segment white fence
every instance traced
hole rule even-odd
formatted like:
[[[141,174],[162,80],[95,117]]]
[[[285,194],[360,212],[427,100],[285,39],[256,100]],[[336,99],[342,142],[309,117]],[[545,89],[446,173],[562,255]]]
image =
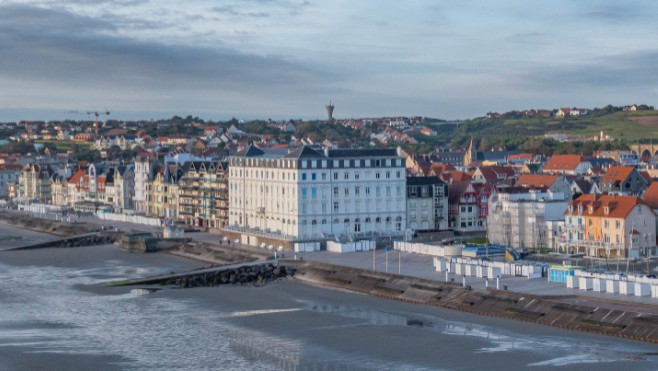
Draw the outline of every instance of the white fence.
[[[99,219],[106,220],[125,222],[145,225],[158,227],[163,225],[163,221],[158,218],[151,218],[143,216],[109,213],[99,211],[95,214]]]
[[[319,251],[320,249],[320,242],[307,242],[303,243],[294,243],[294,251],[297,252],[312,252]]]
[[[464,245],[448,245],[444,246],[424,244],[422,243],[416,243],[396,241],[394,244],[394,250],[399,250],[405,252],[410,252],[425,255],[433,256],[437,257],[454,256],[461,256]]]
[[[339,253],[357,252],[366,251],[370,251],[374,249],[376,245],[375,241],[365,240],[360,241],[343,243],[334,241],[327,241],[327,251]]]

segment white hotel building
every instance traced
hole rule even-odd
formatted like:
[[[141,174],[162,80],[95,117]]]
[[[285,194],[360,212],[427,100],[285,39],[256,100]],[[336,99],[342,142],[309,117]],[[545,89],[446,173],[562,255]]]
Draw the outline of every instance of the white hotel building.
[[[338,238],[354,238],[383,235],[402,236],[406,228],[406,175],[404,161],[395,149],[330,149],[324,151],[307,146],[298,148],[264,149],[251,146],[229,158],[229,225],[227,229],[253,235],[257,240],[259,235],[291,241],[314,241]]]

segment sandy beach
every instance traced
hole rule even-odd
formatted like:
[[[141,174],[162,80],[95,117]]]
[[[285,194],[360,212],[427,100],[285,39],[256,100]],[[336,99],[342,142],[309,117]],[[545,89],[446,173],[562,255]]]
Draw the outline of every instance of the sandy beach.
[[[655,345],[563,330],[502,319],[482,317],[433,307],[411,304],[311,286],[294,280],[275,282],[264,287],[240,286],[188,289],[167,288],[148,295],[136,295],[132,287],[107,287],[105,283],[117,280],[199,268],[202,264],[165,254],[135,254],[123,251],[115,245],[79,248],[0,252],[0,270],[6,278],[0,285],[0,294],[4,298],[0,307],[0,369],[22,370],[41,369],[81,370],[182,369],[263,369],[267,370],[332,369],[510,369],[579,369],[590,365],[602,370],[638,370],[658,368],[658,358],[649,354],[655,351]]]

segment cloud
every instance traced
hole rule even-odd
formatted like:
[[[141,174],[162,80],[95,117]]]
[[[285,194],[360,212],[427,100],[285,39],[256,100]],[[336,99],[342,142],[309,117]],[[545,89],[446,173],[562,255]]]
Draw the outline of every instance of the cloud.
[[[329,77],[327,72],[318,71],[296,61],[277,56],[248,54],[226,47],[211,47],[138,40],[129,37],[116,35],[117,28],[115,24],[106,20],[78,15],[64,9],[47,9],[28,6],[6,5],[0,7],[0,51],[4,55],[0,60],[0,79],[18,84],[15,90],[33,91],[35,85],[43,86],[44,91],[56,96],[58,90],[75,86],[81,90],[92,89],[100,97],[122,91],[130,91],[133,100],[135,91],[155,96],[166,92],[173,97],[175,93],[181,96],[181,101],[190,101],[197,97],[207,104],[209,91],[215,96],[219,94],[249,96],[255,97],[287,91],[297,94],[308,94]]]

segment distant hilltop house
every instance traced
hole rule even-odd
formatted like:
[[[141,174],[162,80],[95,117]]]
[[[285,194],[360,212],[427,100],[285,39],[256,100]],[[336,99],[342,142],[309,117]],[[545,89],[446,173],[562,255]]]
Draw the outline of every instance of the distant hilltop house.
[[[589,110],[585,108],[574,108],[562,107],[557,111],[555,115],[556,117],[577,116],[585,115],[589,113]]]

